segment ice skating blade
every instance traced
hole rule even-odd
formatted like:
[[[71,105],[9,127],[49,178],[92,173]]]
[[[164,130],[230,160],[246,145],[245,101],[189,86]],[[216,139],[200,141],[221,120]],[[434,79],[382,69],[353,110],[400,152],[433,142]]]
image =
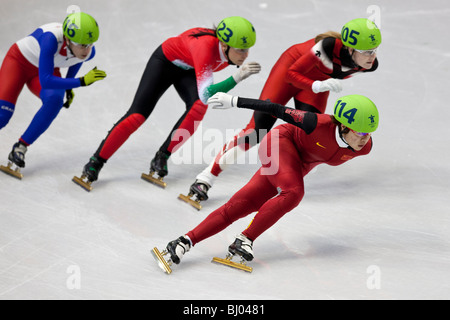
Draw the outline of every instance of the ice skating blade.
[[[167,183],[162,180],[164,179],[160,177],[156,178],[152,176],[152,173],[148,174],[142,173],[141,177],[142,179],[154,184],[155,184],[163,188],[165,188],[167,185]]]
[[[223,258],[214,257],[211,262],[215,262],[221,264],[245,271],[251,273],[253,269],[243,263],[237,263],[230,260],[232,259],[226,259],[228,258],[222,259]]]
[[[191,198],[192,197],[181,194],[177,197],[181,200],[189,204],[198,210],[201,210],[202,208],[202,204],[201,206],[200,201],[191,199]]]
[[[20,169],[18,168],[17,167],[14,171],[12,168],[12,163],[10,163],[6,166],[1,165],[0,167],[0,170],[7,174],[12,176],[20,180],[23,178],[23,174],[20,173]]]
[[[163,257],[159,250],[156,247],[151,251],[152,255],[158,264],[158,265],[165,273],[170,274],[171,274],[172,271],[169,265],[165,259]]]
[[[89,182],[85,182],[83,179],[83,177],[81,178],[79,178],[75,176],[74,177],[72,180],[72,181],[80,186],[86,190],[86,191],[90,192],[93,188]]]

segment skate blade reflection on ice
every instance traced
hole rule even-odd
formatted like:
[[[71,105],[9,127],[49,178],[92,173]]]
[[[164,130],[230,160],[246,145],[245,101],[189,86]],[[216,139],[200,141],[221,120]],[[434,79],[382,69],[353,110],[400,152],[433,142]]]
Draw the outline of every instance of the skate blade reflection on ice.
[[[7,174],[12,176],[20,180],[23,178],[23,174],[21,173],[20,172],[20,168],[16,166],[16,168],[14,169],[12,168],[13,164],[12,162],[9,162],[7,166],[3,166],[3,165],[0,166],[0,170]]]

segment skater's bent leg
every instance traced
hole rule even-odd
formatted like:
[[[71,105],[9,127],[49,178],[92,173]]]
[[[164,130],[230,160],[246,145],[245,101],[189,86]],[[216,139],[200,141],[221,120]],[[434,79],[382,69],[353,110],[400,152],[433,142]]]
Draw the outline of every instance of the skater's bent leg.
[[[260,235],[276,223],[279,219],[299,205],[304,195],[304,189],[302,181],[293,180],[291,174],[284,175],[284,179],[290,179],[295,185],[288,188],[280,188],[282,189],[279,195],[269,200],[261,207],[250,225],[243,233],[247,237],[253,241],[257,239]]]
[[[235,164],[238,158],[245,154],[254,144],[250,144],[245,142],[241,143],[239,141],[243,136],[247,137],[253,136],[254,129],[250,129],[247,131],[243,131],[237,135],[231,140],[223,146],[222,150],[218,153],[213,161],[208,168],[210,173],[216,177],[223,171],[231,164]],[[252,140],[254,141],[255,139],[244,140],[247,141]]]
[[[267,177],[261,175],[259,170],[246,185],[241,189],[224,205],[213,212],[194,229],[187,233],[187,235],[191,240],[194,245],[199,242],[214,235],[223,230],[237,220],[244,217],[253,212],[257,211],[263,203],[272,197],[277,194],[277,189],[267,182]]]
[[[211,174],[217,177],[223,170],[225,170],[228,164],[236,163],[236,159],[261,141],[265,135],[272,127],[276,121],[276,118],[264,113],[255,111],[251,120],[245,128],[228,143],[224,145],[220,153],[216,157],[213,164],[211,164],[210,169]]]
[[[278,221],[284,215],[298,206],[304,195],[304,187],[302,167],[302,161],[291,138],[283,136],[277,138],[277,142],[278,154],[274,155],[271,147],[275,145],[271,141],[275,132],[271,131],[260,145],[268,148],[267,153],[273,155],[271,163],[263,164],[263,168],[260,170],[264,175],[272,186],[278,187],[279,194],[267,201],[261,206],[252,223],[243,233],[247,238],[254,240],[266,230]],[[266,166],[274,166],[278,168],[274,174],[266,174]]]
[[[103,140],[94,156],[107,160],[122,146],[132,133],[134,133],[150,116],[160,98],[173,83],[173,74],[178,72],[178,68],[165,58],[161,45],[154,52],[150,58],[143,73],[132,103],[128,111],[114,126],[109,132],[107,137]]]
[[[142,114],[136,113],[126,115],[118,122],[117,122],[111,130],[106,138],[101,144],[96,154],[96,155],[105,160],[108,160],[125,142],[145,121],[146,119]]]
[[[171,154],[175,152],[179,148],[192,136],[198,127],[204,116],[207,110],[207,106],[199,100],[196,100],[193,105],[189,108],[177,122],[173,128],[169,136],[160,149],[163,152],[167,154]]]
[[[4,59],[0,68],[0,129],[6,126],[11,118],[14,112],[18,97],[24,86],[29,76],[23,71],[23,65],[16,57],[22,58],[27,64],[27,60],[22,55],[16,44],[14,44],[10,49]],[[31,69],[37,70],[38,69],[31,65]]]
[[[63,105],[65,90],[60,90],[46,89],[42,90],[40,95],[43,102],[43,104],[39,111],[37,112],[29,126],[21,138],[22,141],[26,142],[27,145],[31,145],[47,130],[53,121],[59,113]]]

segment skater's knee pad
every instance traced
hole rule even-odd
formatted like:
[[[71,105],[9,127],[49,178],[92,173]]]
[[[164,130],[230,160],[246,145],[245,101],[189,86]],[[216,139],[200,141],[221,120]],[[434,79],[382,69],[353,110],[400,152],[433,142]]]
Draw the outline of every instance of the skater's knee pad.
[[[65,93],[65,90],[61,89],[42,89],[40,93],[40,97],[43,102],[63,102]]]
[[[304,193],[304,188],[300,186],[296,187],[293,187],[286,190],[282,190],[280,194],[281,198],[283,198],[283,202],[278,204],[283,207],[286,212],[291,210],[298,206],[302,199],[303,199]]]
[[[40,97],[43,103],[46,107],[47,108],[57,110],[59,111],[60,108],[62,108],[64,101],[65,90],[59,89],[56,90],[52,89],[44,89],[46,90],[41,90]]]
[[[136,113],[134,113],[125,118],[119,125],[121,129],[126,131],[129,135],[135,132],[145,121],[146,120],[144,116],[140,114]]]
[[[4,100],[0,100],[0,129],[6,126],[11,118],[13,114],[15,109],[15,105],[9,102]]]
[[[201,121],[203,118],[207,110],[208,106],[204,104],[201,100],[197,100],[192,106],[189,111],[189,117],[190,115],[193,119],[197,121]]]

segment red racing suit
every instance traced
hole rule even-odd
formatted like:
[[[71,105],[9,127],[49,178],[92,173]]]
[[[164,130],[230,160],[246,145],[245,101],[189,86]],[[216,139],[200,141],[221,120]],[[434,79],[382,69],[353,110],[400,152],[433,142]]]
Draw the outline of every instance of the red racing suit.
[[[285,105],[293,98],[296,109],[324,114],[326,108],[329,92],[314,93],[311,88],[314,81],[318,80],[322,81],[331,78],[346,79],[355,74],[375,71],[378,66],[378,59],[375,60],[371,69],[366,69],[355,65],[348,51],[339,39],[332,37],[328,37],[316,43],[314,38],[302,43],[293,45],[283,53],[273,67],[260,95],[259,99]],[[227,152],[238,145],[246,151],[257,142],[261,141],[265,133],[271,129],[277,119],[266,113],[255,111],[248,125],[230,142],[226,144],[216,158],[215,163],[211,168],[211,173],[217,177],[222,171],[220,164],[220,158]],[[257,136],[249,138],[251,134]]]
[[[274,103],[252,99],[238,98],[238,107],[247,108],[267,112],[289,123],[278,126],[266,135],[260,146],[259,153],[262,166],[245,186],[241,189],[225,204],[213,212],[202,222],[187,234],[194,245],[199,242],[221,231],[235,221],[248,215],[253,212],[257,212],[253,221],[243,234],[253,241],[288,212],[297,207],[305,194],[303,178],[313,168],[319,164],[323,163],[334,166],[340,165],[353,158],[368,154],[372,147],[372,137],[360,152],[348,147],[342,147],[337,123],[332,116],[325,114],[319,114],[292,109]]]

